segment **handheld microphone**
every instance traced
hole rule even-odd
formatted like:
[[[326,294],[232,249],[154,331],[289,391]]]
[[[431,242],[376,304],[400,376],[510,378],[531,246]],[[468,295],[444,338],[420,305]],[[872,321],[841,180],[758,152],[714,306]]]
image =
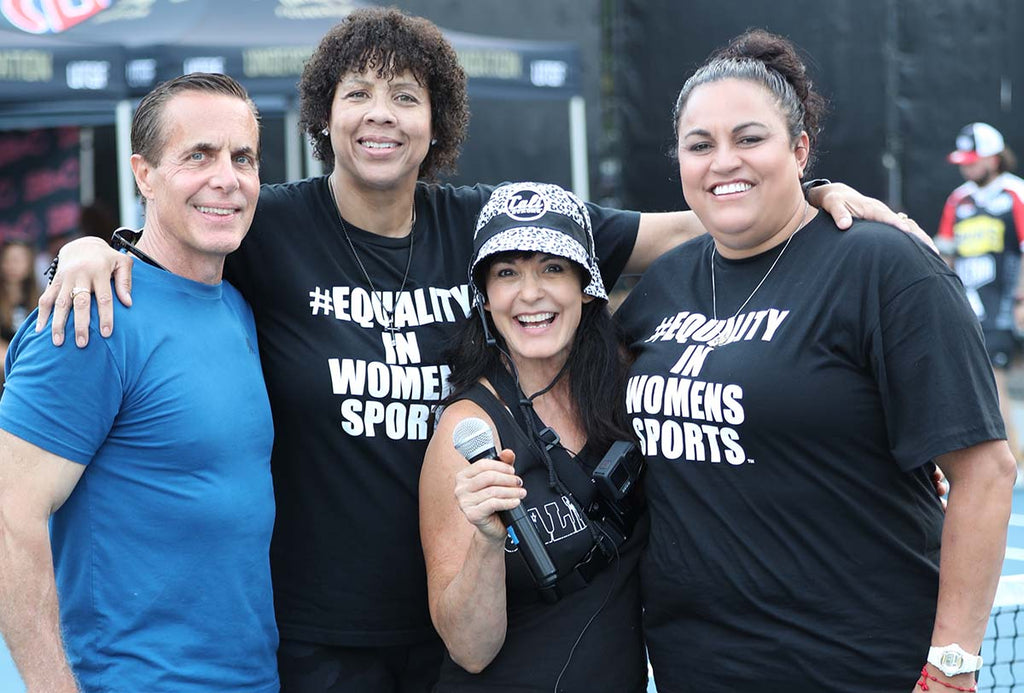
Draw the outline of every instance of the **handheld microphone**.
[[[505,524],[512,543],[518,547],[537,585],[542,589],[552,587],[557,579],[557,571],[530,517],[521,504],[511,510],[499,512],[499,516]],[[455,427],[453,433],[453,443],[456,449],[471,463],[481,459],[499,459],[490,427],[480,418],[470,417],[459,422]]]

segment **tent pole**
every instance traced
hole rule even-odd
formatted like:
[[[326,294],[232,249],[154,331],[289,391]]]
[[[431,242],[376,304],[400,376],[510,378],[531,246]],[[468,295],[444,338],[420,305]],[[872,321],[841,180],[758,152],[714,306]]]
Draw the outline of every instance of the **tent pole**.
[[[80,127],[79,132],[79,181],[80,189],[79,200],[82,206],[93,204],[95,200],[95,130],[91,127]]]
[[[886,5],[886,24],[882,47],[885,64],[884,86],[885,90],[885,136],[882,162],[887,174],[887,191],[885,201],[893,210],[901,211],[905,210],[903,195],[903,179],[904,143],[901,131],[900,107],[902,86],[900,80],[902,58],[899,45],[900,31],[899,21],[900,9],[898,0],[887,0]]]
[[[284,124],[285,171],[286,181],[296,181],[302,179],[302,153],[301,142],[299,138],[298,114],[295,108],[291,107],[285,112]]]
[[[569,102],[570,149],[573,192],[583,200],[587,202],[590,198],[589,183],[589,170],[587,144],[585,100],[581,95],[574,95]]]
[[[130,136],[131,123],[133,108],[130,100],[122,100],[117,103],[115,114],[115,126],[120,224],[133,229],[139,227],[135,195],[134,178],[130,164],[131,151]]]

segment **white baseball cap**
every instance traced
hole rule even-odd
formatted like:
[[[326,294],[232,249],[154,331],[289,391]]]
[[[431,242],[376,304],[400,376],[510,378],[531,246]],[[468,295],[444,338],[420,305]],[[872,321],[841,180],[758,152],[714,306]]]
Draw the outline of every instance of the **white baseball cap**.
[[[976,122],[966,126],[961,130],[956,139],[956,149],[947,156],[947,160],[951,163],[961,165],[975,163],[979,158],[1001,154],[1005,147],[1004,139],[1001,133],[992,126],[982,122]]]

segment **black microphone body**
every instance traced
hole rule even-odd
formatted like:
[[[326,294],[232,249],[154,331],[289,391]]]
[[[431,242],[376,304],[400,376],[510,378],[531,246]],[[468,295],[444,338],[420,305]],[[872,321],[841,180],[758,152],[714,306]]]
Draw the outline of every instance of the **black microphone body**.
[[[554,586],[557,581],[557,571],[535,526],[522,504],[510,510],[498,512],[499,516],[505,525],[513,544],[518,546],[519,551],[539,588],[546,589]],[[495,448],[490,428],[485,422],[477,418],[467,418],[460,422],[453,432],[453,442],[457,450],[471,463],[484,459],[499,459],[498,452]]]

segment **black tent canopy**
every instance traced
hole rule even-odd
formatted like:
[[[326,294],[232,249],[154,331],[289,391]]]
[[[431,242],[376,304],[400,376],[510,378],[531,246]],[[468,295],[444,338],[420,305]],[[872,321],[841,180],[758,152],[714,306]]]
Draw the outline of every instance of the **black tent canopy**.
[[[0,123],[6,130],[20,127],[38,127],[49,118],[66,119],[69,113],[78,124],[109,121],[115,103],[129,95],[124,75],[128,52],[119,45],[76,40],[60,35],[37,35],[25,33],[3,23],[0,17]]]
[[[134,223],[133,182],[127,164],[128,130],[133,102],[158,82],[191,71],[225,72],[242,81],[262,111],[284,112],[286,127],[295,133],[296,84],[304,62],[325,32],[363,3],[350,0],[80,0],[71,15],[60,13],[66,3],[36,3],[31,0],[10,0],[0,5],[0,128],[11,129],[49,125],[115,123],[118,134],[122,223]],[[467,72],[471,97],[510,99],[556,99],[569,101],[573,189],[588,197],[585,121],[579,50],[574,43],[522,41],[446,31]],[[291,133],[285,155],[289,179],[315,170],[308,147],[303,148]]]

